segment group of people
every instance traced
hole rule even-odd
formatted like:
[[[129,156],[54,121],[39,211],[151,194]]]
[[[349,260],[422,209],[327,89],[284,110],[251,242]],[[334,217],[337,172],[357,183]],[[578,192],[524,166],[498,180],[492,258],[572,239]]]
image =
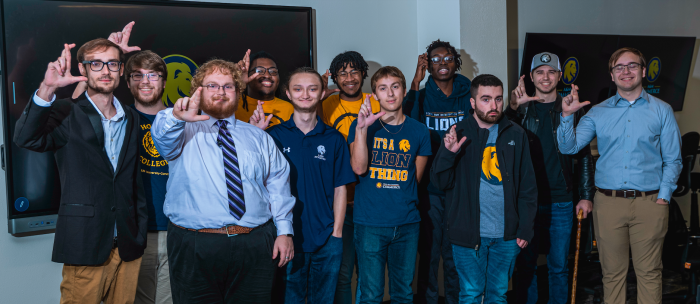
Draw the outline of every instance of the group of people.
[[[412,284],[419,255],[417,301],[437,304],[439,260],[443,260],[446,303],[505,303],[510,278],[517,267],[513,285],[518,302],[535,303],[538,297],[536,271],[538,254],[546,253],[549,278],[549,303],[567,302],[569,241],[575,212],[592,213],[602,263],[605,303],[623,303],[630,246],[637,277],[640,304],[661,302],[661,250],[667,226],[668,204],[680,171],[680,134],[670,106],[641,89],[646,65],[642,53],[632,48],[621,48],[610,57],[609,71],[618,93],[585,112],[576,84],[565,98],[555,91],[562,74],[557,54],[545,52],[533,57],[529,76],[536,88],[534,96],[527,95],[522,77],[505,105],[503,82],[491,74],[470,79],[457,73],[461,66],[460,53],[448,42],[435,40],[419,58],[410,87],[400,69],[386,65],[370,76],[364,57],[351,50],[338,55],[323,75],[309,67],[301,67],[282,79],[273,56],[265,52],[247,53],[239,63],[216,59],[203,63],[192,77],[190,94],[167,109],[161,100],[169,71],[160,55],[128,45],[133,22],[119,32],[84,43],[76,52],[80,76],[71,75],[73,44],[66,44],[58,60],[49,63],[43,80],[17,122],[14,141],[18,146],[38,152],[55,151],[62,189],[52,260],[64,264],[60,303],[352,303],[351,278],[357,268],[357,303],[381,303],[388,269],[391,303],[413,303]],[[135,102],[126,107],[112,95],[123,76]],[[73,98],[56,99],[56,89],[79,82]],[[597,137],[599,157],[595,169],[588,144]],[[368,76],[372,92],[361,92]],[[276,97],[279,86],[290,102]],[[329,77],[338,89],[328,88]],[[419,87],[428,72],[424,89]]]

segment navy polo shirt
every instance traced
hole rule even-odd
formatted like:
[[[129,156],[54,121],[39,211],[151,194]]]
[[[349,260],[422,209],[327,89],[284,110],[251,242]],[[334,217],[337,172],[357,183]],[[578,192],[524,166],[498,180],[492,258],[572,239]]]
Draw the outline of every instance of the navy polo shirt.
[[[348,146],[343,135],[336,130],[323,123],[320,117],[317,117],[317,124],[311,131],[305,134],[296,126],[292,116],[289,120],[267,130],[290,165],[290,172],[291,192],[296,198],[296,203],[293,210],[293,221],[295,250],[305,252],[314,252],[324,245],[332,233],[334,222],[333,204],[335,188],[357,181],[350,164],[350,156]]]

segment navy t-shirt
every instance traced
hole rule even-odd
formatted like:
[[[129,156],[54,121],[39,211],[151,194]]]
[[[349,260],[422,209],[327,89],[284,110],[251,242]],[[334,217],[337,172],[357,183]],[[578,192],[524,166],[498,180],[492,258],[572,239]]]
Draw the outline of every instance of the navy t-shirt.
[[[367,172],[360,176],[356,188],[354,208],[354,223],[367,226],[380,227],[392,227],[419,222],[420,218],[417,208],[418,199],[415,161],[417,156],[431,156],[430,134],[428,128],[421,123],[405,115],[405,121],[397,126],[385,124],[378,120],[368,127],[367,138],[369,167]],[[355,139],[355,132],[357,121],[354,121],[350,128],[348,139],[350,145]]]
[[[139,136],[138,140],[140,149],[139,157],[140,169],[144,187],[148,210],[148,230],[153,231],[167,231],[168,220],[163,211],[163,207],[166,194],[166,187],[169,174],[168,167],[168,163],[157,151],[152,139],[150,130],[156,115],[149,115],[136,110],[140,115]],[[130,105],[135,109],[135,105]]]
[[[356,178],[351,166],[349,150],[345,139],[341,133],[323,123],[319,116],[316,126],[306,134],[297,128],[292,116],[288,121],[272,127],[267,130],[290,165],[291,194],[297,199],[293,211],[293,221],[295,250],[305,252],[314,252],[324,245],[332,233],[334,224],[334,212],[333,208],[335,188],[354,182]]]

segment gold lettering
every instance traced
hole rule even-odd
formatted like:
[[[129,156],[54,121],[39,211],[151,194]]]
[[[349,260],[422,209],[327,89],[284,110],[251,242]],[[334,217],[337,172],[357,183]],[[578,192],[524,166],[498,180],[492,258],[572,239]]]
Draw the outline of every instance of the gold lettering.
[[[394,140],[392,139],[391,138],[389,146],[389,150],[394,150]]]
[[[401,181],[407,181],[408,177],[408,171],[406,170],[401,170]]]
[[[381,168],[377,168],[378,176],[377,174],[377,179],[382,179],[382,180],[386,179],[386,174],[385,169]]]
[[[371,172],[370,174],[370,178],[375,178],[375,171],[379,170],[378,169],[374,167],[371,167],[369,168]]]
[[[383,148],[385,151],[388,148],[387,141],[388,140],[384,138],[380,139],[382,140]]]

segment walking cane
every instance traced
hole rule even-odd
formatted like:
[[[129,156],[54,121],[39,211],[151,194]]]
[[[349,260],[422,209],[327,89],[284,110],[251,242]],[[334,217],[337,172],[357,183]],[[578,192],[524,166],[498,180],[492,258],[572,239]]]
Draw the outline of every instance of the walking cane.
[[[572,284],[572,289],[571,304],[575,304],[576,289],[577,283],[577,278],[578,264],[580,247],[581,229],[581,222],[583,218],[583,210],[579,210],[577,217],[578,221],[576,244],[575,260]]]

